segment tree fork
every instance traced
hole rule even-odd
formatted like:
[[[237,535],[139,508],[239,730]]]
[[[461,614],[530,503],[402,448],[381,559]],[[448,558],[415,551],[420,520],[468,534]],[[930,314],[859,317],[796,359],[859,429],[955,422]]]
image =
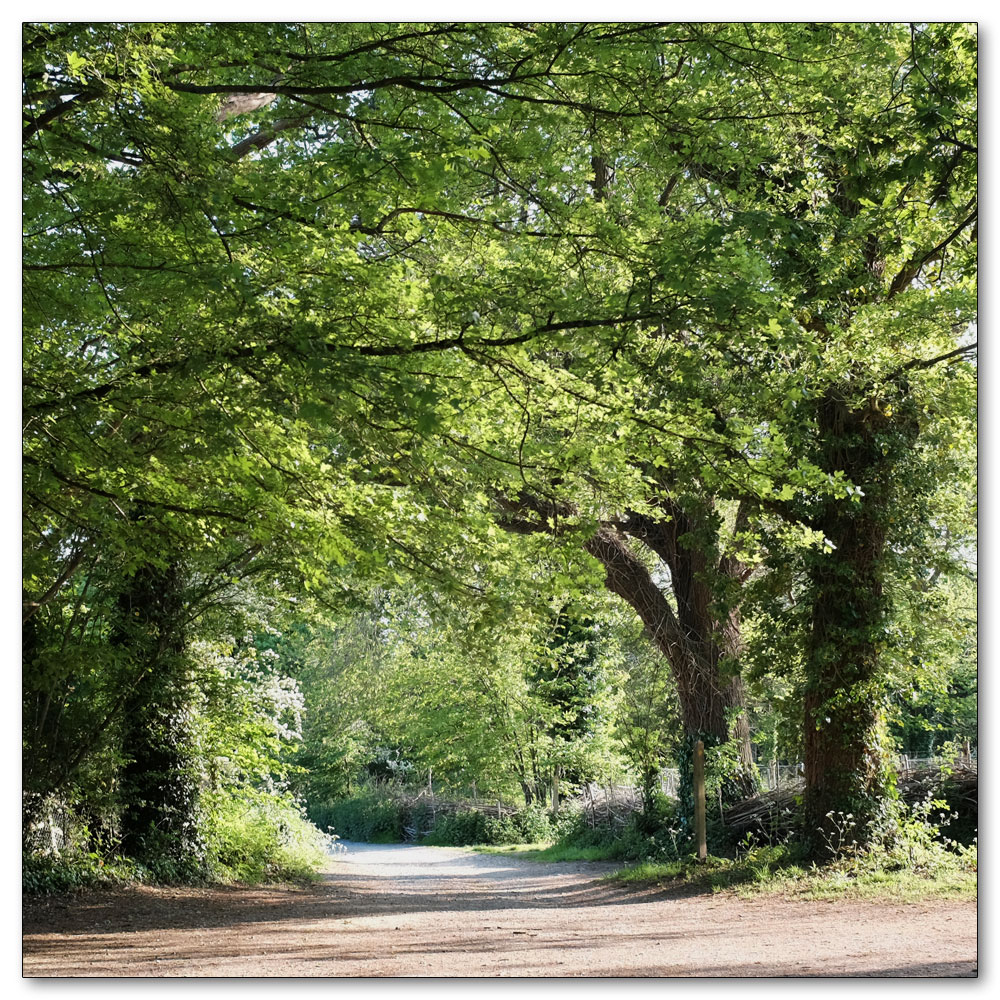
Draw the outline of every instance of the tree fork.
[[[585,545],[586,550],[605,566],[605,585],[633,607],[654,642],[669,662],[677,685],[683,723],[688,740],[703,739],[709,748],[735,740],[740,764],[738,772],[726,780],[724,794],[731,802],[755,794],[757,787],[749,741],[749,728],[745,713],[745,693],[742,681],[738,676],[726,677],[718,667],[722,652],[713,640],[703,640],[695,646],[684,632],[668,601],[653,581],[648,571],[618,531],[604,526]],[[702,636],[715,633],[715,623],[705,620],[700,623]],[[733,622],[728,629],[721,636],[733,642]],[[725,652],[738,653],[738,647]]]

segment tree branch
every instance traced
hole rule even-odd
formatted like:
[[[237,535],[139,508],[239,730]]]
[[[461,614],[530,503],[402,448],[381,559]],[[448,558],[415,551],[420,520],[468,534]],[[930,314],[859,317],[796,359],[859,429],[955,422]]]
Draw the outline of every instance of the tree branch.
[[[949,235],[936,246],[918,257],[911,258],[901,269],[894,278],[887,294],[887,299],[891,299],[908,287],[920,271],[926,264],[938,259],[941,253],[970,225],[977,221],[978,213],[977,206],[967,218],[960,223]]]
[[[103,95],[104,90],[84,91],[69,99],[55,105],[36,117],[26,114],[29,124],[24,127],[22,134],[22,142],[26,142],[39,131],[48,127],[50,123],[63,115],[97,99]]]

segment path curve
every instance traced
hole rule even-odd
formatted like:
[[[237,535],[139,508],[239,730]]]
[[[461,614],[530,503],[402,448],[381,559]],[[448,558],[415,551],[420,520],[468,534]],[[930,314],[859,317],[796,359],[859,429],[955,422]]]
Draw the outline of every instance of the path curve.
[[[893,903],[858,901],[818,902],[761,897],[743,901],[732,895],[628,890],[600,879],[613,865],[582,862],[551,864],[445,848],[347,843],[345,851],[333,856],[321,883],[307,887],[180,889],[141,887],[29,902],[24,917],[24,975],[29,976],[964,976],[976,975],[976,903],[970,902]]]

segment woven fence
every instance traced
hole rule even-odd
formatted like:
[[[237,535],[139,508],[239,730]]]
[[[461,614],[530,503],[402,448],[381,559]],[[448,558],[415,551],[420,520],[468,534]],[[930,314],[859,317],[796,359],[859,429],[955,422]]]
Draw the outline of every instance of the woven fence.
[[[896,773],[902,778],[932,770],[952,767],[967,771],[978,771],[977,750],[965,750],[957,757],[912,756],[900,753],[896,759]],[[804,782],[804,764],[800,762],[786,763],[758,761],[757,765],[763,791],[774,791],[795,788]],[[680,772],[675,768],[668,768],[660,771],[660,789],[667,797],[676,798]]]

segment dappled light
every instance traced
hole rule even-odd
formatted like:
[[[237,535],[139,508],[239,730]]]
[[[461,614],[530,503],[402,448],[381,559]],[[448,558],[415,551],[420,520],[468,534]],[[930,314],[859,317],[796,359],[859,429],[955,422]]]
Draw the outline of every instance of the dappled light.
[[[30,975],[249,975],[257,954],[266,975],[893,975],[967,975],[973,964],[978,862],[977,494],[978,30],[966,22],[223,22],[23,22],[22,870]],[[938,906],[968,932],[925,948],[900,946],[906,919],[887,900]],[[769,899],[765,922],[797,924],[803,951],[758,956],[747,932],[755,896]],[[826,898],[849,904],[844,926],[823,939]]]

